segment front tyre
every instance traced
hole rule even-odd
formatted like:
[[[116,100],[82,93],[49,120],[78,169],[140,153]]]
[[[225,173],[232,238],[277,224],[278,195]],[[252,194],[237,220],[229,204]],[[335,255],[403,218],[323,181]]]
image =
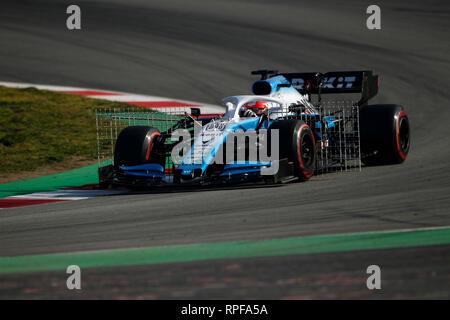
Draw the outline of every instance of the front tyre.
[[[294,173],[301,181],[307,180],[313,176],[315,171],[316,155],[316,148],[314,134],[310,127],[302,120],[291,119],[289,120],[282,120],[274,121],[270,126],[269,131],[275,129],[279,130],[279,160],[288,158],[288,162],[293,163]]]
[[[114,165],[117,169],[121,166],[133,166],[148,163],[162,163],[161,157],[155,150],[159,136],[161,135],[157,129],[147,126],[131,126],[123,129],[120,133],[116,142],[114,153]]]
[[[299,121],[296,126],[294,132],[293,146],[292,147],[295,153],[294,158],[294,166],[296,174],[301,180],[307,180],[313,176],[315,171],[316,149],[314,135],[310,127],[305,123],[303,121]]]

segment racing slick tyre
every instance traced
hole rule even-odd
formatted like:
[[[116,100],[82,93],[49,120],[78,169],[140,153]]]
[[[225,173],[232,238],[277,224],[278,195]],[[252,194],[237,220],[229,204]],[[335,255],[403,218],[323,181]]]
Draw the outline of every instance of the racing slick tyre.
[[[406,158],[408,154],[410,146],[410,129],[408,117],[403,107],[399,105],[388,104],[386,105],[369,105],[361,108],[360,115],[360,136],[361,142],[362,162],[366,165],[398,164],[403,162]]]
[[[295,119],[293,120],[279,120],[272,123],[269,129],[269,138],[271,135],[270,130],[279,129],[279,160],[287,158],[289,162],[292,162],[294,166],[294,174],[302,181],[307,180],[312,177],[315,171],[316,153],[316,148],[314,135],[312,130],[304,121]]]
[[[153,152],[157,144],[160,133],[157,129],[147,126],[130,126],[123,129],[120,133],[116,142],[114,153],[114,165],[116,169],[120,166],[131,166],[148,163],[157,163],[162,164],[161,156],[157,152]]]

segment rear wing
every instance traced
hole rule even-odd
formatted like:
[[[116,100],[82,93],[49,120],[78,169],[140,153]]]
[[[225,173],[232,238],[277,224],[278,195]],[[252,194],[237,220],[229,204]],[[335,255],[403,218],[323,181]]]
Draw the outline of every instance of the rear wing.
[[[278,74],[285,77],[292,85],[296,89],[302,94],[330,94],[353,93],[361,93],[361,98],[358,102],[359,106],[365,105],[369,99],[373,98],[378,93],[379,83],[379,75],[373,75],[373,71],[341,71],[339,72],[329,72],[324,74],[316,73],[284,73]]]
[[[379,75],[374,75],[372,71],[346,71],[330,72],[323,74],[315,72],[305,73],[280,73],[274,70],[257,70],[252,72],[253,75],[260,75],[262,81],[276,76],[283,76],[297,90],[304,95],[318,94],[320,99],[320,94],[361,93],[361,97],[358,102],[358,106],[363,106],[378,93],[379,83]],[[287,86],[285,84],[280,84],[279,87]]]

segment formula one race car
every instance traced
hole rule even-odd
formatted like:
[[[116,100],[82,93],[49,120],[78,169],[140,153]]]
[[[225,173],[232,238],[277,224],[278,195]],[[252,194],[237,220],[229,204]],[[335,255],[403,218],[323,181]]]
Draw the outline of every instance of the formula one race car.
[[[192,109],[190,114],[179,114],[165,131],[145,124],[152,123],[155,112],[140,113],[141,125],[126,126],[118,136],[114,146],[113,163],[99,168],[100,186],[115,184],[130,187],[143,187],[168,184],[206,184],[253,181],[259,180],[273,183],[307,180],[317,173],[355,168],[361,168],[361,163],[368,165],[393,164],[404,162],[408,154],[410,141],[408,116],[401,105],[367,105],[368,100],[377,94],[379,86],[379,77],[370,71],[352,71],[321,73],[279,73],[275,71],[259,70],[251,73],[262,77],[252,85],[253,95],[227,97],[223,101],[225,113],[214,117],[200,115],[199,109]],[[322,101],[322,94],[344,94],[359,94],[359,100],[355,102],[343,101]],[[125,115],[116,113],[107,116],[116,123],[130,117],[129,112]]]

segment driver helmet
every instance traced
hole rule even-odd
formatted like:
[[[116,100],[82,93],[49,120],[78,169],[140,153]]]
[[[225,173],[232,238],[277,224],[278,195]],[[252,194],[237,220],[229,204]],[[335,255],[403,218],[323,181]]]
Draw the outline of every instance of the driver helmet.
[[[263,101],[253,101],[255,102],[250,102],[245,104],[244,106],[246,110],[250,110],[254,112],[258,116],[262,114],[267,107],[268,107],[267,102]]]

